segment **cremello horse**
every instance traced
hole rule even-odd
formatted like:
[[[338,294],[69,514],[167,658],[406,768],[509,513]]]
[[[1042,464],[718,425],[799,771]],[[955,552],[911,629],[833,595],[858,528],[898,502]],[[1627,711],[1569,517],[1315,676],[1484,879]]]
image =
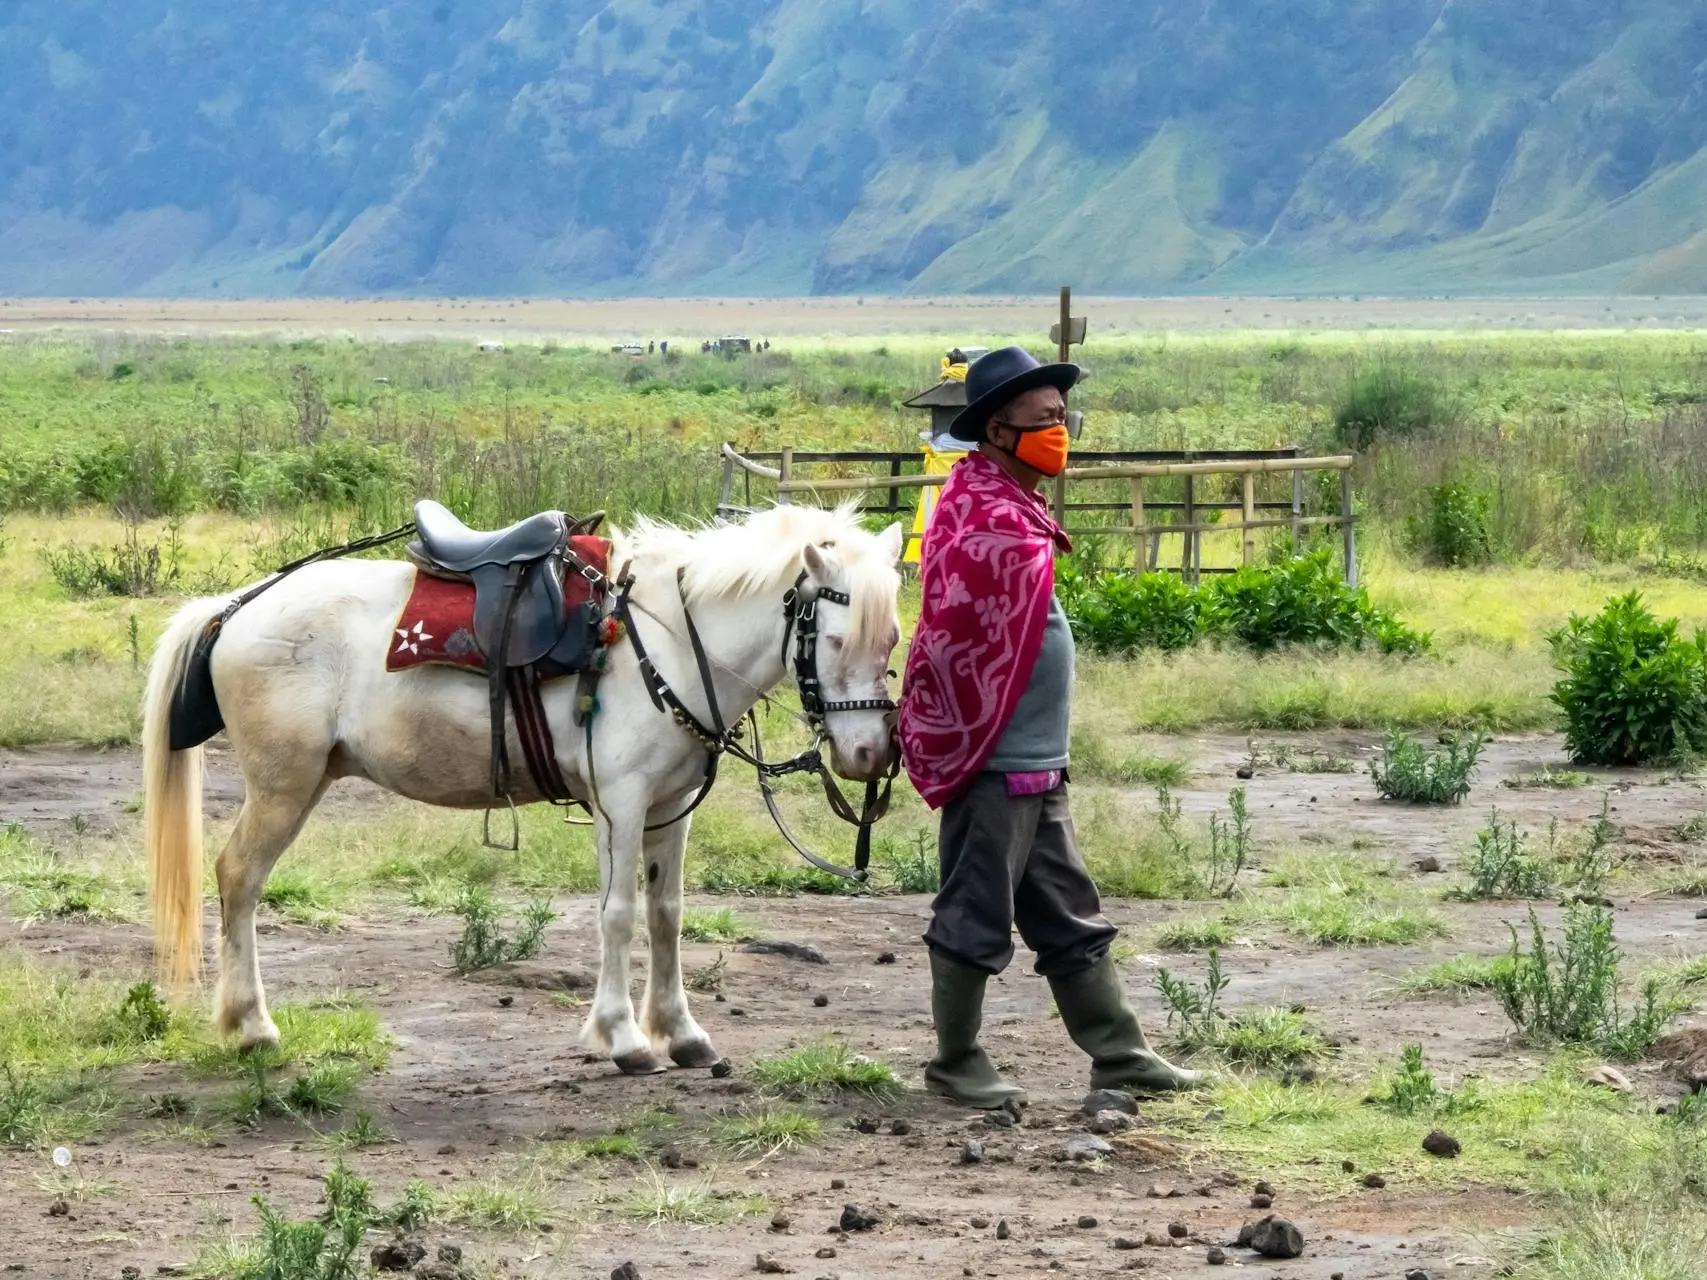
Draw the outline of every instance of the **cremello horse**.
[[[212,683],[246,786],[244,804],[216,866],[223,925],[215,1025],[247,1047],[278,1042],[259,974],[253,912],[268,875],[333,779],[356,776],[418,801],[472,810],[489,805],[490,726],[486,680],[436,665],[387,672],[386,652],[415,571],[401,563],[332,559],[292,573],[230,618],[212,652]],[[708,722],[705,692],[685,634],[684,611],[689,608],[711,662],[716,699],[730,724],[789,673],[784,654],[785,594],[804,570],[803,598],[829,588],[852,597],[847,607],[820,602],[817,656],[825,700],[886,699],[889,658],[897,642],[899,524],[876,536],[862,529],[852,511],[787,505],[695,532],[649,521],[613,535],[610,564],[631,566],[635,623],[660,674],[702,722]],[[720,1057],[686,1005],[679,959],[683,861],[689,821],[644,830],[681,812],[701,788],[706,752],[689,732],[651,704],[631,645],[620,641],[601,685],[593,735],[596,836],[601,868],[601,973],[582,1039],[632,1074],[660,1070],[659,1050],[683,1067],[709,1065]],[[145,699],[146,833],[157,953],[168,980],[181,987],[198,979],[202,956],[202,752],[169,749],[168,710],[198,634],[230,597],[192,601],[170,623],[152,661]],[[876,778],[891,764],[891,724],[880,709],[829,713],[830,762],[845,778]],[[542,691],[561,771],[578,798],[588,797],[585,737],[571,725],[576,681],[564,678]],[[639,869],[643,861],[650,962],[640,1021],[636,1021],[628,981]],[[524,768],[513,782],[517,803],[539,799]],[[512,717],[508,751],[520,758]]]

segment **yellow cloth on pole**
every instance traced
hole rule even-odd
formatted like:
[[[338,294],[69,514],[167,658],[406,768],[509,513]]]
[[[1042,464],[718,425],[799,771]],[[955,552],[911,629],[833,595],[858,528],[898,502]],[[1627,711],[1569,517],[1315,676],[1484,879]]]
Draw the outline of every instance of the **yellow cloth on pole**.
[[[926,486],[921,488],[912,531],[908,538],[903,557],[904,562],[916,564],[920,561],[923,535],[940,493],[940,486]],[[965,455],[963,451],[938,452],[927,444],[923,449],[923,470],[925,475],[946,475],[957,461]]]

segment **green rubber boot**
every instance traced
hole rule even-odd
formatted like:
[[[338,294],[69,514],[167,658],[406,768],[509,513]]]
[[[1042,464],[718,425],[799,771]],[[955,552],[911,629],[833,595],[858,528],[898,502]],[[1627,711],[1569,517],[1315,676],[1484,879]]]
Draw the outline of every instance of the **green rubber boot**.
[[[1135,1013],[1124,995],[1114,962],[1106,953],[1091,969],[1066,977],[1052,977],[1048,980],[1063,1022],[1072,1038],[1092,1059],[1091,1087],[1143,1092],[1163,1092],[1193,1088],[1204,1081],[1204,1073],[1175,1066],[1150,1049]]]
[[[1003,1079],[978,1041],[987,976],[986,972],[959,964],[933,951],[929,954],[932,977],[932,1008],[939,1050],[925,1071],[925,1079],[931,1091],[978,1109],[996,1109],[1016,1105],[1025,1099],[1024,1090]]]

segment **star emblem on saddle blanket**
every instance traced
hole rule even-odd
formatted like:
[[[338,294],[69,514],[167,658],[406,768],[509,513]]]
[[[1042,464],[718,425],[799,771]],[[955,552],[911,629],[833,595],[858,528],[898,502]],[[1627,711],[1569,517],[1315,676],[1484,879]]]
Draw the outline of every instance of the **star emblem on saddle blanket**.
[[[395,652],[400,653],[407,651],[413,654],[418,654],[420,644],[434,638],[432,634],[424,632],[424,621],[418,619],[411,629],[407,627],[397,629],[396,633],[400,638],[400,642]]]

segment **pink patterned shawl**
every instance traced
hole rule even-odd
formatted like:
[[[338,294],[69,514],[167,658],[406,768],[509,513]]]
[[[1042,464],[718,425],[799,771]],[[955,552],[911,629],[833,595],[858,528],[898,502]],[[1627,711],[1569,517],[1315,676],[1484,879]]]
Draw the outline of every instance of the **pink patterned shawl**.
[[[1043,497],[1022,488],[992,460],[974,451],[956,464],[944,485],[923,540],[921,556],[922,612],[908,653],[898,727],[906,770],[927,805],[938,809],[969,784],[994,751],[1031,676],[1042,643],[1054,581],[1054,549],[1071,550],[1065,534],[1049,516]]]

